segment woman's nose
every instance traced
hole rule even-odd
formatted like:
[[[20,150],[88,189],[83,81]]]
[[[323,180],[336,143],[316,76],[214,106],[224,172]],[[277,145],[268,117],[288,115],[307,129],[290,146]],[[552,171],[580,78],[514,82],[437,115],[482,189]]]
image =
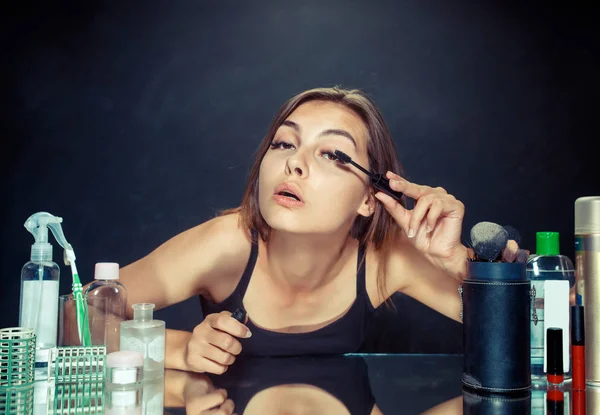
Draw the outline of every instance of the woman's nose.
[[[289,158],[286,165],[286,169],[288,174],[294,174],[302,177],[306,175],[307,171],[305,164],[301,159],[301,158],[296,155]]]

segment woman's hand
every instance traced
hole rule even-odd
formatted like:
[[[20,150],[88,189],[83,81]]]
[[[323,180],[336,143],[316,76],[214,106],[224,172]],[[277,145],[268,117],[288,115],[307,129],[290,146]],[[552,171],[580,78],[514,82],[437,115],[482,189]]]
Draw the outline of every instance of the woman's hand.
[[[191,376],[189,380],[185,385],[183,394],[185,403],[186,415],[232,415],[234,410],[234,404],[232,400],[228,399],[228,395],[226,389],[217,389],[210,383],[206,382],[202,379],[197,379]]]
[[[462,259],[466,259],[466,249],[461,243],[462,223],[465,211],[464,204],[440,187],[434,188],[413,183],[389,171],[386,176],[390,181],[390,186],[393,190],[401,192],[415,200],[415,207],[411,210],[405,208],[393,198],[382,192],[378,192],[375,197],[382,202],[386,209],[403,230],[416,248],[424,254],[445,261],[454,260],[458,254]]]
[[[165,371],[165,400],[164,404],[165,408],[185,408],[188,415],[233,415],[234,403],[229,399],[226,389],[217,389],[207,375],[196,373],[169,369]]]
[[[185,362],[188,367],[197,372],[204,372],[218,374],[224,373],[230,365],[234,363],[236,356],[242,351],[242,345],[236,338],[246,338],[251,336],[250,330],[243,324],[234,319],[227,310],[217,314],[211,314],[207,315],[203,322],[194,328],[192,335],[187,345],[185,356]]]

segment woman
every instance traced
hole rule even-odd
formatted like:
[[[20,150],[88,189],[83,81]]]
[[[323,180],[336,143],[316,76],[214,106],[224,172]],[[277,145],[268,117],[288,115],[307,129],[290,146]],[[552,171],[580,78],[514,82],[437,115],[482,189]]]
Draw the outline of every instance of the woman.
[[[443,189],[417,185],[402,178],[394,144],[380,112],[361,91],[333,88],[309,90],[293,97],[280,109],[258,151],[241,206],[172,238],[146,257],[124,268],[120,276],[130,292],[128,303],[151,302],[162,308],[199,294],[206,317],[191,333],[168,329],[166,367],[219,374],[225,372],[240,353],[252,355],[291,355],[356,352],[363,342],[366,325],[375,308],[387,301],[393,292],[402,292],[455,320],[459,320],[460,302],[457,289],[466,268],[467,251],[460,243],[464,206]],[[339,162],[333,153],[337,148],[370,171],[386,173],[392,187],[417,201],[410,211],[387,195],[374,191],[365,174]],[[245,325],[231,318],[231,311],[244,307],[249,317]]]

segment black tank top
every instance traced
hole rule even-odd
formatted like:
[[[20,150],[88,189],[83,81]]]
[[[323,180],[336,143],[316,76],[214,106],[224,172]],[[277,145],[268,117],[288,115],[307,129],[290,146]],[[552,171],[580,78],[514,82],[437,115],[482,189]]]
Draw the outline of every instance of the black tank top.
[[[375,404],[375,399],[371,389],[367,365],[363,358],[358,356],[325,356],[320,358],[304,357],[279,357],[271,358],[259,357],[241,358],[237,361],[222,375],[210,375],[215,388],[224,388],[234,403],[236,413],[242,414],[253,397],[260,392],[275,386],[295,384],[312,385],[332,395],[340,401],[352,415],[370,415]]]
[[[289,356],[354,353],[359,351],[365,339],[367,328],[374,310],[366,290],[365,271],[366,263],[364,246],[360,245],[358,250],[357,261],[357,274],[356,299],[344,315],[330,324],[314,331],[303,333],[283,333],[266,330],[253,324],[251,315],[248,316],[247,326],[252,333],[252,337],[245,339],[239,339],[242,345],[242,355],[259,356]],[[243,299],[254,269],[258,255],[258,248],[257,235],[253,231],[250,257],[240,281],[232,294],[220,303],[215,303],[200,296],[201,307],[204,315],[216,313],[226,310],[233,313],[237,309],[243,307]]]

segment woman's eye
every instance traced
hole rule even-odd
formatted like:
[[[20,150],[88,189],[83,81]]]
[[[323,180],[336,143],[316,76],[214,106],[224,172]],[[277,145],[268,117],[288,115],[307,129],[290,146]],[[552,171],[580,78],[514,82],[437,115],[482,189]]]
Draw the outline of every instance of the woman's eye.
[[[271,144],[271,148],[274,149],[279,149],[286,150],[294,148],[295,147],[291,144],[286,142],[272,142]]]
[[[340,159],[336,156],[335,156],[333,152],[323,151],[322,154],[322,156],[329,160],[333,161],[337,161]]]

